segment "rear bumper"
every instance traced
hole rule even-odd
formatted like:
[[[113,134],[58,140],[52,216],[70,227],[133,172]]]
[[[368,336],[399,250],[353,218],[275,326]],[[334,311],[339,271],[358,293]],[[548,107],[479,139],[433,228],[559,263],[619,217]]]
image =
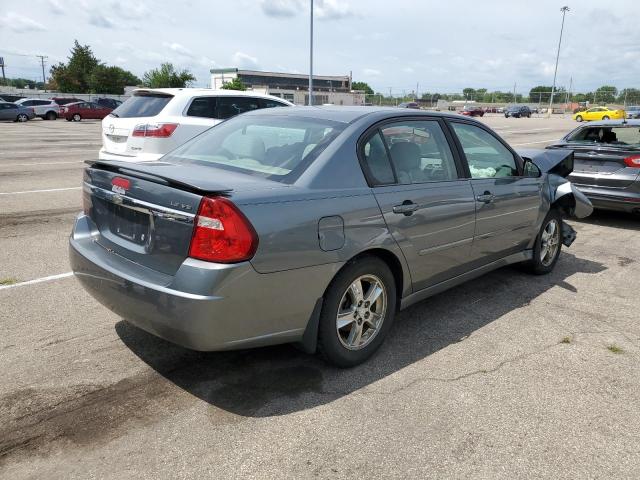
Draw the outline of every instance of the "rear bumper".
[[[154,154],[150,153],[142,152],[135,156],[122,154],[117,154],[105,151],[104,147],[102,147],[99,152],[99,160],[111,160],[127,162],[147,162],[156,161],[161,158],[165,154]]]
[[[627,189],[608,189],[600,187],[593,187],[577,185],[579,189],[591,202],[595,208],[600,209],[620,211],[632,213],[640,212],[640,192],[636,183]]]
[[[234,349],[300,341],[316,303],[339,266],[327,265],[267,274],[258,274],[249,262],[225,265],[186,259],[174,275],[168,275],[146,268],[108,251],[95,241],[99,235],[90,219],[82,214],[77,219],[70,239],[69,252],[72,270],[83,286],[96,300],[129,322],[150,333],[169,341],[194,350],[209,351]]]

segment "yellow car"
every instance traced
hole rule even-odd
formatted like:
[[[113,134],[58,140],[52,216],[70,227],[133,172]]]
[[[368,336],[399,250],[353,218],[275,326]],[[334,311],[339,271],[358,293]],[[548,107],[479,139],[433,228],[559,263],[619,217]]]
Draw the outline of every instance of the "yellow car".
[[[573,115],[573,119],[578,122],[582,122],[584,120],[590,121],[597,120],[624,119],[626,115],[624,110],[613,110],[606,107],[594,107],[584,111],[578,112]]]

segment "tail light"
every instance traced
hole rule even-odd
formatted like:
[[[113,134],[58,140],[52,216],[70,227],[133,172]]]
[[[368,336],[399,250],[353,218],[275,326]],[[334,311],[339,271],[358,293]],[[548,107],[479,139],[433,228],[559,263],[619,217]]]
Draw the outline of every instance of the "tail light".
[[[258,245],[258,237],[250,222],[232,202],[222,197],[203,197],[195,221],[195,225],[189,251],[190,257],[202,260],[220,263],[234,263],[248,260],[253,257]]]
[[[135,126],[133,131],[132,136],[137,137],[144,137],[167,138],[171,136],[178,126],[178,124],[174,123],[159,123],[155,124],[140,124]]]
[[[640,168],[640,155],[635,155],[627,157],[624,159],[624,163],[629,167],[636,168]]]

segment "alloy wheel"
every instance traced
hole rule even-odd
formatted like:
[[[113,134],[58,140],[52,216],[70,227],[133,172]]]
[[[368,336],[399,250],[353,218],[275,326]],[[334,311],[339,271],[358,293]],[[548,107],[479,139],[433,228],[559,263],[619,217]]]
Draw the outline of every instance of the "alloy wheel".
[[[373,275],[363,275],[354,280],[343,294],[339,305],[336,320],[336,331],[341,344],[349,350],[359,350],[369,344],[379,332],[385,319],[387,307],[387,293],[384,283],[377,277]]]
[[[21,115],[18,115],[17,120],[20,122],[24,122],[28,121],[28,119],[27,115],[23,114],[19,114]]]
[[[552,264],[556,257],[559,245],[560,235],[560,228],[556,219],[551,219],[546,225],[542,233],[541,237],[540,260],[543,265],[547,267]]]

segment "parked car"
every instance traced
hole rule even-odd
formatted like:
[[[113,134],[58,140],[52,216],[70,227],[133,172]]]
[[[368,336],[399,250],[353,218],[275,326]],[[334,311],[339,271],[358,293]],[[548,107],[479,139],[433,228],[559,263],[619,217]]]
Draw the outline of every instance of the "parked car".
[[[619,119],[624,119],[626,115],[624,110],[613,110],[606,107],[595,107],[579,112],[573,115],[573,119],[578,122],[582,122],[583,120],[590,121],[600,120]]]
[[[420,109],[420,107],[418,103],[416,102],[403,102],[397,105],[398,108],[405,108],[416,109]]]
[[[60,108],[58,104],[52,100],[48,99],[25,98],[14,102],[18,105],[21,105],[25,107],[31,107],[34,111],[37,117],[47,120],[56,120],[60,113]]]
[[[115,109],[124,103],[120,100],[108,98],[97,98],[99,99],[95,99],[95,103],[99,104],[99,105],[113,109]]]
[[[8,102],[0,102],[0,121],[8,121],[25,122],[32,119],[36,116],[34,111],[32,108],[23,106]]]
[[[166,88],[168,89],[142,89],[134,90],[133,95],[102,122],[102,138],[103,144],[98,158],[127,161],[153,161],[211,127],[240,113],[263,108],[293,106],[293,104],[277,97],[249,92],[226,90]]]
[[[538,107],[529,107],[530,110],[532,114],[536,114],[540,113]]]
[[[1,96],[0,94],[0,102],[13,103],[25,97],[21,95],[2,94]]]
[[[528,106],[520,105],[514,105],[508,107],[504,110],[504,114],[505,118],[513,117],[514,118],[519,118],[524,117],[531,118],[531,111]]]
[[[626,120],[620,121],[610,120],[581,125],[568,134],[559,142],[546,148],[553,149],[571,150],[575,152],[575,163],[573,171],[569,178],[592,202],[595,208],[640,213],[640,120]]]
[[[68,121],[80,121],[83,119],[103,119],[112,112],[112,109],[92,102],[79,102],[75,103],[71,103],[67,104],[62,107],[61,115]]]
[[[484,111],[481,107],[475,106],[465,105],[461,111],[459,113],[462,115],[474,117],[478,116],[483,117],[485,112]]]
[[[59,106],[63,106],[72,103],[83,102],[84,100],[72,97],[54,97],[51,99],[59,105]]]
[[[328,361],[345,368],[363,362],[380,346],[391,328],[396,311],[448,288],[507,264],[522,263],[536,275],[553,271],[563,245],[569,246],[577,234],[562,218],[568,215],[587,216],[592,210],[589,201],[564,178],[570,171],[573,153],[540,150],[524,159],[492,130],[476,120],[454,114],[365,107],[300,107],[263,109],[234,117],[198,136],[151,164],[95,160],[84,170],[84,212],[77,217],[70,240],[70,263],[78,279],[97,300],[140,328],[165,339],[195,350],[224,350],[298,341],[307,352],[320,351]]]
[[[630,106],[626,108],[627,118],[632,119],[640,119],[640,106]]]

